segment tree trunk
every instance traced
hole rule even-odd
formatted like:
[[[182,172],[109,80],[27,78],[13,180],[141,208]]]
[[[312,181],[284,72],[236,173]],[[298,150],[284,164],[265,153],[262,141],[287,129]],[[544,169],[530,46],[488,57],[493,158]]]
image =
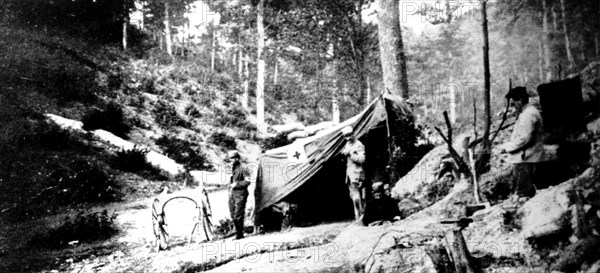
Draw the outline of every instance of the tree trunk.
[[[143,32],[145,29],[145,7],[146,1],[141,1],[141,7],[140,14],[141,12],[140,24],[140,28]]]
[[[334,91],[334,93],[332,97],[332,120],[334,124],[338,124],[340,121],[340,113],[339,104],[337,96],[337,88],[335,93]]]
[[[451,124],[455,124],[457,119],[456,110],[456,89],[454,85],[455,84],[450,84],[449,93],[450,98],[449,102],[450,106],[450,120]],[[454,82],[452,78],[450,78],[450,83],[452,83]]]
[[[276,86],[278,82],[278,52],[275,52],[275,56],[274,68],[273,85]]]
[[[127,50],[127,27],[129,19],[129,11],[127,7],[125,0],[123,3],[123,7],[122,24],[122,48],[123,50]]]
[[[368,79],[365,75],[365,52],[364,43],[360,43],[360,48],[354,48],[357,52],[357,68],[359,82],[360,94],[359,98],[361,102],[367,102],[363,105],[366,106],[370,101],[366,98],[370,95],[365,94],[370,91],[368,91]],[[357,29],[354,33],[358,36],[362,35],[363,31],[362,8],[363,8],[364,0],[358,0],[356,4],[355,8],[357,16],[357,21],[356,25]],[[360,37],[356,37],[353,39],[360,39]],[[352,44],[356,45],[355,43]]]
[[[162,52],[164,49],[164,35],[163,33],[159,33],[158,35],[159,43],[159,48]]]
[[[241,47],[238,50],[238,79],[242,79],[243,75],[243,51]]]
[[[127,18],[126,16],[123,20],[122,27],[122,48],[123,50],[127,50],[127,22],[126,18]]]
[[[211,72],[214,72],[215,66],[216,47],[216,25],[213,23],[211,43],[211,67]]]
[[[367,105],[371,102],[372,98],[371,99],[372,90],[370,81],[370,77],[367,75],[366,79],[367,89],[366,94],[366,98],[365,105]]]
[[[483,39],[484,43],[483,48],[484,79],[484,122],[483,145],[483,151],[484,155],[488,155],[491,151],[491,144],[489,138],[491,123],[490,86],[490,78],[489,55],[488,24],[486,6],[488,0],[483,0],[481,12],[482,12],[482,21]],[[483,165],[487,165],[486,161]]]
[[[407,74],[406,67],[406,59],[404,52],[399,15],[399,1],[377,0],[379,8],[378,17],[378,30],[380,53],[383,75],[384,88],[388,91],[393,94],[401,95],[404,99],[408,99],[409,95]]]
[[[595,55],[597,58],[600,57],[600,36],[598,31],[595,31]],[[598,5],[599,9],[599,13],[597,15],[597,26],[596,24],[597,29],[600,29],[600,5]]]
[[[242,101],[241,103],[244,109],[248,109],[249,107],[249,84],[250,76],[249,61],[249,57],[246,53],[245,57],[244,66],[244,71],[243,90]]]
[[[545,75],[544,70],[545,72],[544,59],[544,50],[543,41],[540,36],[539,43],[539,81],[540,83],[544,82]]]
[[[264,14],[264,8],[265,0],[259,0],[257,7],[257,41],[258,39],[257,48],[257,74],[256,87],[257,127],[260,134],[266,132],[264,116],[264,102],[265,80],[265,66],[266,66],[263,54],[265,43]]]
[[[556,10],[554,4],[551,9],[553,20],[553,27],[555,32],[557,32],[559,31],[558,22],[558,14]],[[563,15],[563,17],[563,22],[565,19]]]
[[[552,42],[551,33],[548,20],[548,0],[541,0],[542,4],[542,32],[544,37],[543,42],[544,40],[544,53],[545,75],[545,81],[548,82],[552,81],[553,77],[552,68],[553,62],[552,58],[551,53]]]
[[[563,33],[565,40],[565,46],[568,62],[569,60],[569,66],[573,67],[575,64],[571,49],[569,35],[566,19],[567,19],[566,15],[565,0],[560,0],[560,4],[562,19]]]
[[[167,54],[171,56],[173,55],[172,48],[172,44],[170,27],[169,18],[169,8],[168,1],[165,0],[164,5],[164,18],[165,38],[165,42],[166,50]]]

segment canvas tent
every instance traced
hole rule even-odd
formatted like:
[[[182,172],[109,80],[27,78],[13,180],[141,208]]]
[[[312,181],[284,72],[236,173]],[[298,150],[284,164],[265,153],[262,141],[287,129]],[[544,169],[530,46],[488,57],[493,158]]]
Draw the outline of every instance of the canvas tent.
[[[257,225],[263,224],[269,217],[270,207],[282,200],[298,204],[299,213],[307,221],[322,221],[351,218],[353,214],[347,188],[344,183],[345,175],[345,162],[340,152],[345,142],[340,129],[350,125],[354,130],[355,136],[365,144],[367,152],[366,168],[367,180],[371,180],[384,172],[389,157],[388,150],[389,125],[398,117],[412,115],[408,106],[400,97],[390,94],[382,94],[370,104],[359,114],[339,124],[319,132],[315,136],[299,139],[289,145],[266,151],[260,156],[255,194],[255,220]]]

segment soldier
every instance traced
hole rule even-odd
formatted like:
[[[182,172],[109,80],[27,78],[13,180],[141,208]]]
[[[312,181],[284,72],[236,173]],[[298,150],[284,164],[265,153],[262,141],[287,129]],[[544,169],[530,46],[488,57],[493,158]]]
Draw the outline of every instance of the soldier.
[[[365,160],[365,146],[358,140],[354,137],[352,128],[348,126],[342,129],[342,133],[346,140],[347,141],[341,153],[347,157],[346,181],[345,181],[349,189],[349,194],[354,206],[355,219],[358,220],[362,214],[365,196],[365,187],[364,183],[365,177],[365,172],[363,168],[363,164]]]
[[[230,151],[228,154],[228,159],[233,162],[229,193],[229,208],[231,217],[233,221],[236,232],[236,239],[240,239],[244,237],[244,216],[246,203],[248,196],[248,187],[250,183],[247,179],[244,167],[240,161],[240,154],[236,151]]]
[[[382,224],[387,221],[392,222],[400,219],[400,212],[398,207],[398,203],[390,197],[388,195],[386,191],[386,185],[381,182],[374,182],[372,186],[373,197],[369,201],[366,205],[364,215],[362,220],[364,225],[369,226],[378,225]]]

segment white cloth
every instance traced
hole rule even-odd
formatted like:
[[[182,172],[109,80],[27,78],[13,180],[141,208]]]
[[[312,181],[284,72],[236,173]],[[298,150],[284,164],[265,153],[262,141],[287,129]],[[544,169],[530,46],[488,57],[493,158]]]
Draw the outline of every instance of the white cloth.
[[[541,115],[535,106],[528,104],[523,107],[523,108],[513,129],[511,137],[509,142],[504,144],[502,148],[509,153],[508,161],[511,163],[532,163],[539,162],[544,160],[543,135],[543,123]]]

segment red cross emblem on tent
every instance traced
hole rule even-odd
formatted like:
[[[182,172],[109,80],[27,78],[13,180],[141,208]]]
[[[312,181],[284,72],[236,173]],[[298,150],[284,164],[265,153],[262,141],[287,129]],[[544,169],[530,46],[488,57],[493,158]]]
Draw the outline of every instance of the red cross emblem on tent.
[[[305,145],[299,144],[292,144],[287,152],[288,161],[295,163],[303,163],[308,161],[304,146]]]

